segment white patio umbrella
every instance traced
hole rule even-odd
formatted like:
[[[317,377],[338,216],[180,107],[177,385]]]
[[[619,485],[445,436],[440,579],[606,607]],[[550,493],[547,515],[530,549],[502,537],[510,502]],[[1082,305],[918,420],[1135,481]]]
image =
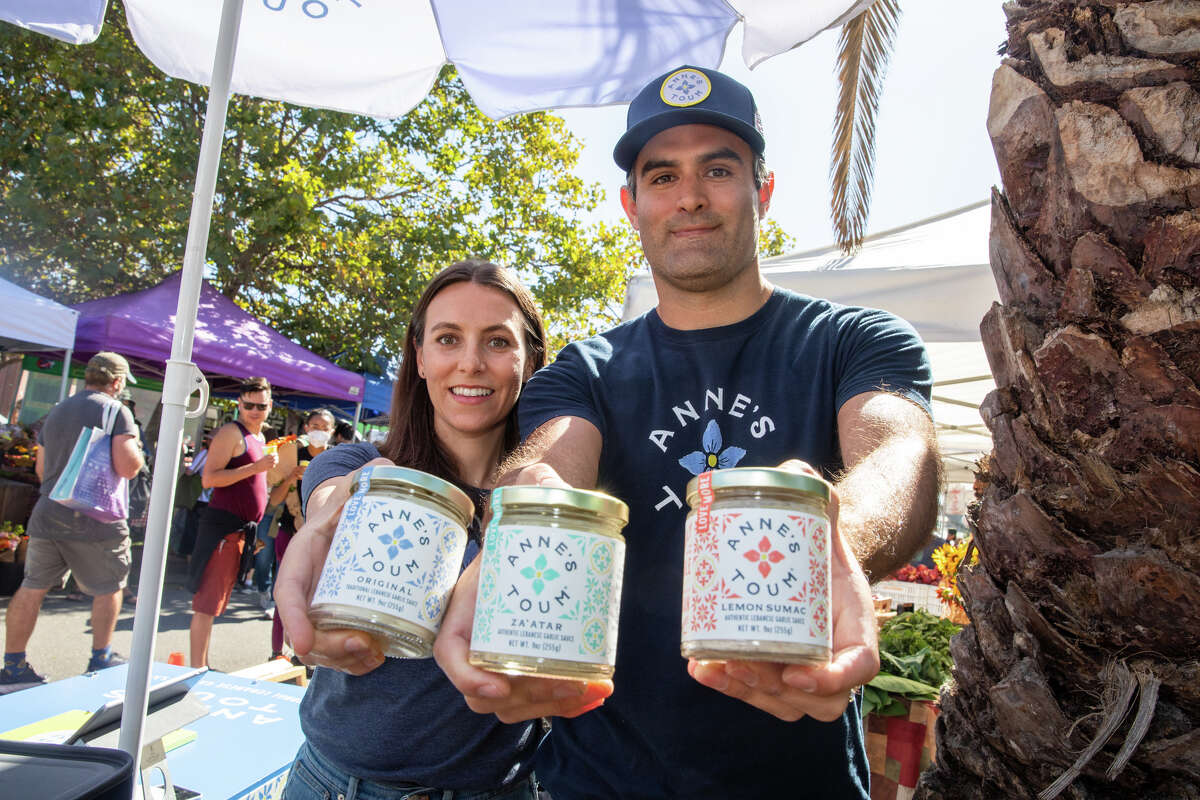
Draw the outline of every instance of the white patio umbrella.
[[[650,79],[682,63],[717,68],[732,27],[743,23],[743,58],[749,66],[792,48],[866,9],[873,0],[554,0],[387,0],[122,0],[132,33],[141,50],[168,75],[211,86],[197,172],[172,347],[165,374],[162,418],[143,560],[120,746],[139,760],[166,555],[166,542],[187,401],[198,388],[206,396],[207,384],[191,360],[194,324],[229,92],[375,116],[401,116],[422,100],[444,63],[453,63],[478,106],[493,118],[539,109],[625,103]],[[108,0],[0,0],[0,19],[76,44],[91,42],[99,35]]]

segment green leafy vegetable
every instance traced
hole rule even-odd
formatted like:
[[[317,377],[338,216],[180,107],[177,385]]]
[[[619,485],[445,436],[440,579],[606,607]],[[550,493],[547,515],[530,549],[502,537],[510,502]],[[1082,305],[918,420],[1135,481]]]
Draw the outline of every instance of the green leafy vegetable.
[[[936,700],[942,686],[949,680],[953,663],[949,650],[950,638],[962,628],[958,624],[923,611],[915,611],[899,615],[886,623],[881,630],[879,639],[881,672],[863,688],[863,714],[874,713],[885,716],[905,714],[908,709],[903,701]]]

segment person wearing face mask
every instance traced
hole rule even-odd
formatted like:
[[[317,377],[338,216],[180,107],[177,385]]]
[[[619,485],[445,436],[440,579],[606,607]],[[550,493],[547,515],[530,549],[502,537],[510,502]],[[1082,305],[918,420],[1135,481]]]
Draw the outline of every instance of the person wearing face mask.
[[[305,420],[303,433],[297,440],[285,443],[279,450],[280,466],[284,472],[282,479],[276,478],[269,500],[270,508],[282,502],[283,506],[272,548],[269,543],[263,571],[268,576],[273,566],[281,563],[291,538],[303,523],[304,517],[300,499],[304,472],[310,462],[329,447],[336,420],[328,409],[319,409],[309,413]],[[271,589],[267,589],[262,604],[265,612],[273,619],[271,659],[283,657],[283,625],[274,612],[274,604],[271,598]],[[274,478],[276,474],[268,474],[268,480]],[[260,567],[256,564],[256,576]]]

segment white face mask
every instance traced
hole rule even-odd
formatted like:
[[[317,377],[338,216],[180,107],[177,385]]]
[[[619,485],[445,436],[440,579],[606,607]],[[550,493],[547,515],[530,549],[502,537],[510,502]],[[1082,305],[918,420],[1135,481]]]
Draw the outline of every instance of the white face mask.
[[[331,433],[323,430],[315,429],[307,432],[306,437],[311,445],[320,448],[326,447],[331,437]]]

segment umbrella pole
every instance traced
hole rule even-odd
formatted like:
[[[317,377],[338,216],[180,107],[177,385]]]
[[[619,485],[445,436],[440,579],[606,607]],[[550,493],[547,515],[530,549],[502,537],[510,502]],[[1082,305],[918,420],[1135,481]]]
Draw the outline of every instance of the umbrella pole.
[[[63,364],[62,375],[60,386],[60,391],[58,401],[61,403],[66,397],[67,388],[69,380],[69,371],[73,352],[73,348],[67,348],[65,351]]]
[[[166,546],[181,448],[184,415],[200,415],[207,404],[207,386],[200,372],[191,361],[194,331],[221,148],[243,4],[243,0],[224,0],[214,62],[213,75],[200,151],[174,329],[171,359],[167,361],[163,395],[163,406],[139,585],[139,600],[135,614],[132,649],[127,678],[118,747],[134,756],[135,774],[140,771],[143,731],[166,560]],[[194,412],[186,412],[187,399],[196,388],[201,389],[201,404]]]

